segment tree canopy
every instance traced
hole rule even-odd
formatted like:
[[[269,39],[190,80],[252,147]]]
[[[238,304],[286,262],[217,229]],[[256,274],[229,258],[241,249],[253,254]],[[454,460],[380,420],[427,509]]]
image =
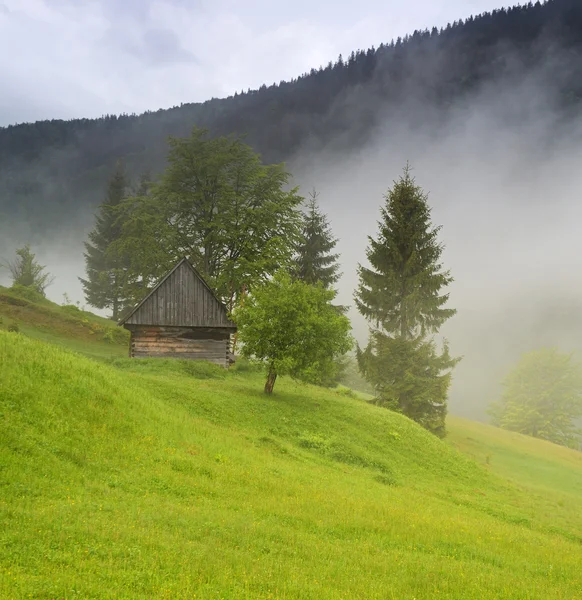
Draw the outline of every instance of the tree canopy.
[[[117,252],[113,245],[121,237],[122,227],[117,210],[127,196],[128,190],[128,182],[123,166],[119,164],[108,183],[106,198],[97,211],[94,228],[88,235],[89,241],[85,242],[86,279],[80,278],[88,304],[100,309],[108,308],[112,310],[112,318],[117,321],[121,312],[128,304],[124,292],[127,270],[129,263],[127,252],[123,253]]]
[[[491,406],[490,411],[494,424],[502,428],[570,447],[579,448],[581,431],[576,425],[576,419],[582,417],[582,364],[571,354],[561,352],[555,348],[544,348],[524,354],[503,381],[503,391],[500,399]]]
[[[36,261],[36,256],[32,251],[30,245],[26,244],[25,246],[16,250],[17,258],[2,265],[10,270],[12,278],[12,282],[13,286],[20,286],[31,289],[44,297],[46,288],[54,281],[54,276],[44,270],[47,268]]]
[[[293,281],[287,273],[279,272],[273,279],[255,289],[245,300],[244,304],[235,311],[234,315],[242,344],[242,355],[265,365],[267,373],[265,392],[272,393],[277,375],[290,375],[298,379],[317,384],[332,376],[337,366],[337,358],[349,351],[352,345],[350,333],[351,325],[346,316],[339,313],[331,303],[335,295],[333,291],[327,290],[320,284],[314,286],[301,281]]]
[[[338,240],[333,236],[327,216],[319,208],[317,199],[318,193],[314,190],[310,195],[301,226],[301,235],[294,259],[292,271],[295,277],[309,284],[321,283],[325,288],[331,288],[340,278],[338,259],[340,255],[333,252]]]
[[[120,253],[131,255],[128,295],[138,298],[146,288],[180,258],[186,256],[231,310],[240,296],[282,267],[289,265],[299,233],[301,214],[299,207],[302,201],[295,188],[288,189],[290,175],[282,165],[264,165],[257,154],[237,136],[210,138],[207,131],[195,128],[189,138],[171,138],[168,167],[159,180],[151,185],[146,194],[128,198],[120,207],[120,217],[123,221],[123,234],[115,246]]]
[[[386,194],[377,239],[369,237],[368,259],[370,267],[358,265],[359,285],[355,293],[355,300],[358,311],[370,322],[370,342],[364,351],[358,349],[357,358],[362,373],[375,389],[378,403],[391,409],[400,411],[437,435],[445,435],[446,400],[451,378],[450,371],[457,361],[450,356],[446,341],[440,355],[431,336],[437,333],[444,322],[455,314],[456,310],[445,307],[449,297],[440,291],[452,282],[452,278],[439,262],[443,248],[438,241],[439,227],[432,226],[427,196],[415,182],[408,165],[400,178]]]

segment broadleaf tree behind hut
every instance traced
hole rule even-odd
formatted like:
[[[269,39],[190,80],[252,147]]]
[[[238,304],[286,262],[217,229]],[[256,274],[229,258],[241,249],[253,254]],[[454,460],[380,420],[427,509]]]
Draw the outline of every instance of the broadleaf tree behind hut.
[[[211,138],[206,130],[195,128],[187,138],[171,138],[167,168],[158,181],[152,183],[146,194],[129,198],[123,203],[121,213],[124,224],[123,236],[116,244],[120,252],[131,255],[131,265],[128,279],[133,287],[127,293],[137,299],[181,257],[186,256],[230,312],[244,293],[267,279],[280,267],[290,265],[299,234],[301,198],[296,188],[288,189],[291,176],[282,165],[264,165],[256,153],[238,137]]]
[[[459,360],[450,356],[448,345],[444,340],[442,352],[438,353],[433,336],[456,311],[445,307],[450,295],[440,292],[452,282],[451,272],[443,270],[440,259],[444,247],[437,240],[440,228],[432,225],[427,196],[416,183],[407,164],[402,175],[385,196],[385,204],[381,209],[378,238],[369,237],[367,256],[370,267],[358,265],[359,285],[355,293],[355,299],[358,310],[368,320],[370,327],[370,341],[364,350],[358,348],[357,357],[361,372],[376,391],[376,403],[403,413],[440,437],[446,434],[445,424],[447,395],[451,379],[451,370]]]

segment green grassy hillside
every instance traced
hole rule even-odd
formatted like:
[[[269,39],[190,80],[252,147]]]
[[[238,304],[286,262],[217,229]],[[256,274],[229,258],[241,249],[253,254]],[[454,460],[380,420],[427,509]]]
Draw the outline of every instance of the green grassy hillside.
[[[126,356],[128,351],[128,333],[111,321],[80,309],[74,305],[60,306],[25,288],[9,289],[0,286],[0,331],[16,326],[18,330],[27,336],[71,349],[94,358],[108,358],[114,356]]]
[[[555,526],[567,527],[578,522],[582,513],[582,453],[547,442],[464,419],[449,417],[448,422],[449,434],[448,439],[449,443],[493,472],[511,482],[525,492],[535,508],[538,517],[542,512]]]
[[[582,597],[582,498],[580,492],[580,464],[576,453],[532,442],[531,453],[523,439],[476,424],[453,421],[451,442],[441,442],[408,420],[345,394],[281,380],[273,398],[262,395],[262,377],[241,365],[228,373],[210,365],[175,361],[134,361],[114,357],[105,364],[19,334],[0,332],[0,598],[38,598],[393,599],[573,599]],[[539,466],[544,454],[550,466]]]

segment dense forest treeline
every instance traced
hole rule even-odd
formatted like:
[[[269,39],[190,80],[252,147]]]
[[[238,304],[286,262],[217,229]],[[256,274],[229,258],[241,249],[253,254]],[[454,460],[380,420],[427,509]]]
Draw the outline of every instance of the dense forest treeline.
[[[213,135],[244,134],[248,143],[268,162],[289,161],[303,149],[338,151],[359,147],[391,111],[397,111],[400,119],[420,127],[434,117],[434,111],[418,110],[422,107],[446,111],[455,101],[494,79],[511,77],[513,81],[544,68],[560,105],[577,110],[582,94],[582,4],[573,0],[553,0],[498,10],[452,23],[445,28],[420,31],[376,48],[355,52],[290,81],[220,99],[137,115],[108,115],[99,119],[55,120],[0,128],[0,223],[25,223],[32,234],[75,222],[75,217],[92,212],[99,203],[102,191],[118,160],[123,158],[129,177],[137,177],[144,172],[157,173],[165,166],[168,135],[187,136],[194,125],[211,129]]]

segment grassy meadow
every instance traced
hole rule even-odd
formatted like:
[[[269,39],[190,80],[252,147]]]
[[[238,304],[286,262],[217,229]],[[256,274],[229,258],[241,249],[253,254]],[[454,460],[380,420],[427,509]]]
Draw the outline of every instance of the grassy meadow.
[[[272,398],[262,394],[263,376],[243,363],[228,371],[193,362],[122,359],[118,343],[108,357],[88,358],[100,342],[88,337],[83,357],[78,336],[72,344],[73,352],[20,333],[0,331],[0,598],[68,598],[339,599],[574,599],[582,597],[582,471],[579,453],[472,422],[451,418],[449,440],[441,442],[407,419],[368,404],[347,390],[326,390],[281,379]]]
[[[0,331],[15,327],[26,336],[67,348],[95,359],[105,359],[115,356],[127,356],[129,335],[125,329],[118,327],[108,319],[103,318],[81,309],[74,305],[61,306],[46,299],[40,298],[24,289],[17,290],[0,287]]]

